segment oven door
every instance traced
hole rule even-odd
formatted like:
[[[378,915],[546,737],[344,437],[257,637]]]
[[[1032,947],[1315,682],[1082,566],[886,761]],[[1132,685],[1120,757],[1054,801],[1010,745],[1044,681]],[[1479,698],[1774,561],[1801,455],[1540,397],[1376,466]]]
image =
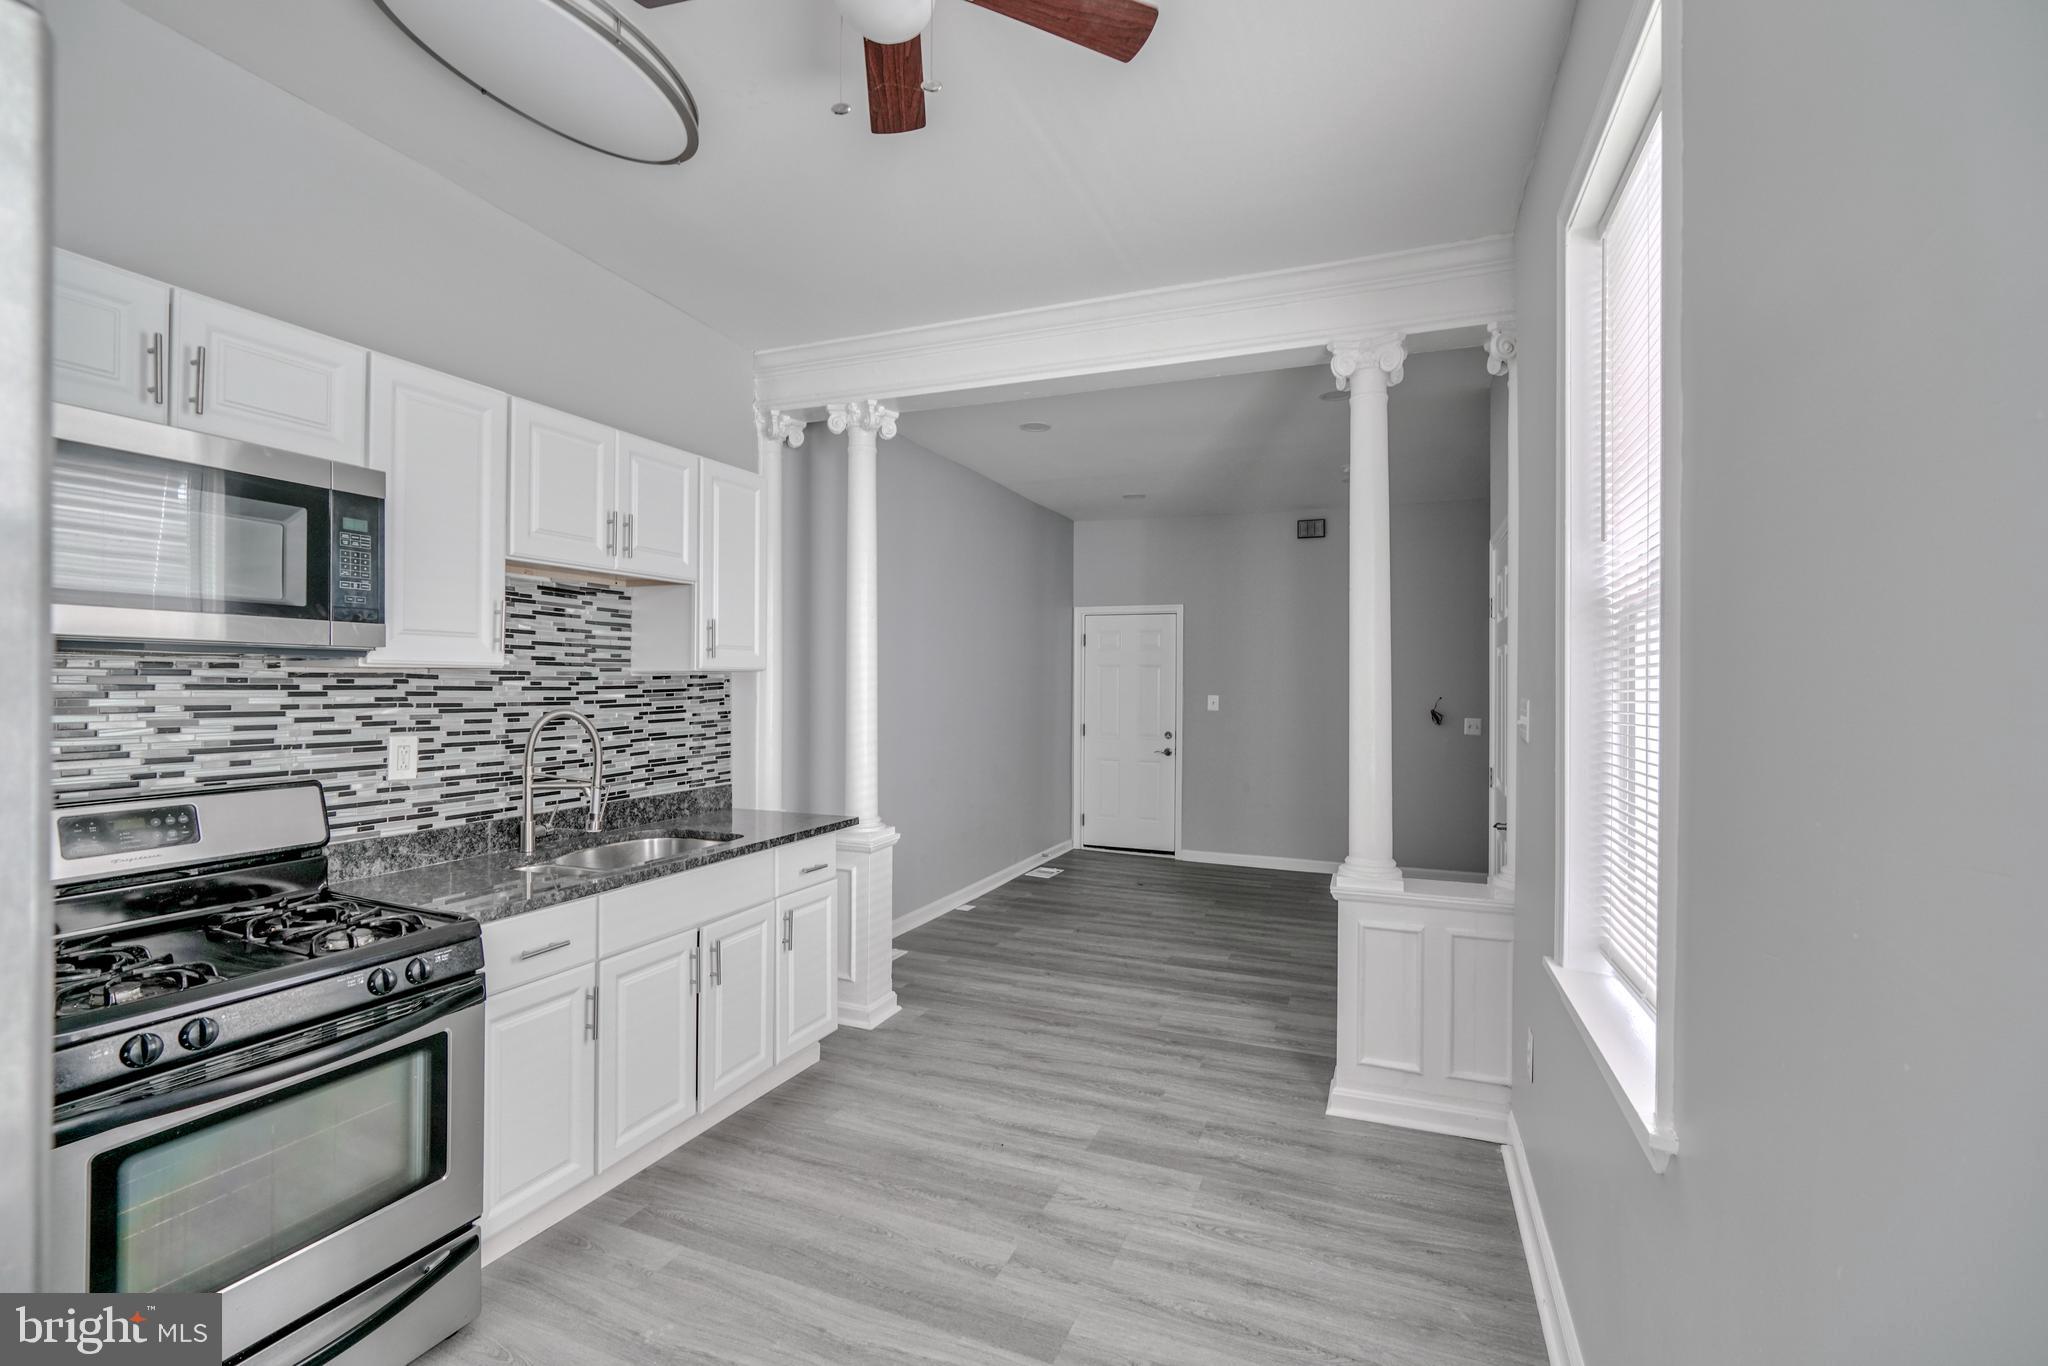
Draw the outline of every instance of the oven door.
[[[56,412],[50,536],[53,628],[58,637],[327,648],[332,645],[335,547],[330,462],[62,405]]]
[[[106,1292],[197,1291],[223,1295],[223,1354],[229,1357],[284,1332],[473,1224],[480,1217],[482,1184],[482,979],[470,979],[404,1016],[349,1033],[318,1049],[201,1080],[128,1107],[148,1112],[133,1119],[120,1109],[88,1115],[86,1124],[59,1124],[53,1212],[53,1288]],[[66,1129],[98,1129],[66,1142]]]

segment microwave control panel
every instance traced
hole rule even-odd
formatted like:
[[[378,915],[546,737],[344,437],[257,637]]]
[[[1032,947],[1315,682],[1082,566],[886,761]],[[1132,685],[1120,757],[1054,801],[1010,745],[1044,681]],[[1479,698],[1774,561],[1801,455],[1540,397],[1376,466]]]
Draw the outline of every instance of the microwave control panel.
[[[339,622],[383,623],[384,619],[384,554],[383,509],[381,500],[337,491],[332,494],[333,556],[332,619]]]

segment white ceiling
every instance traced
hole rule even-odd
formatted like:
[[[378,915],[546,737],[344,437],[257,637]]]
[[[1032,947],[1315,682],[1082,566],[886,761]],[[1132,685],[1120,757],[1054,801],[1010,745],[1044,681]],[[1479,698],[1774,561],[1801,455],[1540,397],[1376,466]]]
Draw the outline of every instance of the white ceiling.
[[[831,0],[697,0],[654,11],[616,0],[690,82],[703,114],[703,151],[683,166],[648,167],[612,160],[552,137],[475,93],[408,41],[369,0],[129,0],[129,4],[410,156],[748,347],[782,345],[1485,236],[1511,230],[1573,0],[1166,0],[1151,44],[1127,67],[957,0],[940,0],[929,52],[945,91],[931,100],[928,129],[889,138],[867,133],[857,43],[844,41]],[[833,117],[842,71],[855,116]]]
[[[1326,365],[906,413],[899,434],[1074,520],[1190,516],[1342,506],[1348,495],[1342,472],[1348,460],[1348,401],[1321,402],[1334,383]],[[1390,485],[1396,503],[1487,498],[1490,384],[1482,350],[1461,349],[1412,356],[1389,401]],[[1020,423],[1050,422],[1051,432],[1023,433]]]

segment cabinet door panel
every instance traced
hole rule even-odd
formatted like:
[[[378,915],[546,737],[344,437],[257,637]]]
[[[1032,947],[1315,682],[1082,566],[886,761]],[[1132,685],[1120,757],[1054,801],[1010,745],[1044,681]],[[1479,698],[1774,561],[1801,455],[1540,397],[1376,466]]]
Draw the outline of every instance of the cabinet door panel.
[[[771,901],[713,923],[703,929],[704,974],[699,1076],[701,1107],[708,1110],[774,1065],[775,987],[777,947],[775,905]]]
[[[486,1109],[484,1216],[487,1234],[529,1213],[594,1176],[594,1047],[589,1028],[596,984],[596,966],[586,965],[486,999],[485,1101]]]
[[[516,398],[512,402],[512,438],[509,553],[515,560],[605,570],[616,565],[617,523],[614,495],[618,437],[614,429]]]
[[[783,897],[777,901],[780,938],[777,992],[777,1061],[781,1061],[836,1029],[836,884],[830,881]]]
[[[171,363],[171,291],[168,285],[60,250],[54,254],[51,326],[52,400],[157,422],[169,422],[168,393]]]
[[[621,568],[636,577],[690,581],[697,577],[698,503],[699,460],[694,454],[620,432],[618,504],[623,516],[620,534]]]
[[[371,364],[369,464],[386,473],[388,646],[369,655],[369,662],[486,667],[502,663],[508,401],[503,393],[377,354]]]
[[[333,460],[360,464],[366,460],[367,353],[364,349],[199,295],[177,290],[173,301],[178,402],[172,416],[174,425]]]
[[[700,479],[704,508],[700,601],[705,650],[703,667],[712,671],[758,670],[765,667],[765,609],[762,564],[764,549],[761,485],[757,475],[707,460],[701,463]]]
[[[597,1156],[599,1170],[676,1127],[696,1114],[697,1020],[694,961],[699,937],[693,932],[671,937],[603,960],[599,966],[599,1061]]]

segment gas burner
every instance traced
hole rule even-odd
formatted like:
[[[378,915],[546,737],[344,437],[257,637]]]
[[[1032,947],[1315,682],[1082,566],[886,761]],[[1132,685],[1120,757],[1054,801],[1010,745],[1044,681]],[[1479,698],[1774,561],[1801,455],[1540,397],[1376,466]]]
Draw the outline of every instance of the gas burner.
[[[174,963],[168,954],[152,960],[135,945],[93,945],[59,952],[55,1007],[59,1017],[121,1005],[187,990],[221,980],[220,970],[208,963]]]
[[[310,899],[220,917],[206,925],[206,936],[216,941],[263,946],[314,957],[384,942],[429,928],[427,920],[417,914],[348,900],[321,893]]]

